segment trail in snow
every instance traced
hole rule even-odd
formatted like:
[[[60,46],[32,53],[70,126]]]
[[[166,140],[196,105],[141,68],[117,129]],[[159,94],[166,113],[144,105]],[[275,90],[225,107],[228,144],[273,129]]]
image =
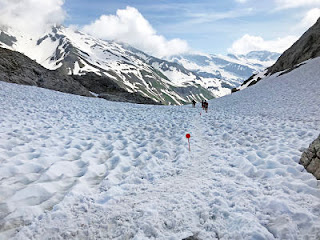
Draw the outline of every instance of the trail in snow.
[[[1,113],[0,118],[0,237],[18,239],[167,239],[181,239],[191,236],[202,239],[318,239],[320,231],[320,191],[318,181],[298,163],[302,151],[320,132],[318,107],[320,103],[317,78],[302,79],[289,74],[288,77],[272,78],[235,95],[211,101],[208,113],[199,114],[199,108],[181,107],[148,106],[108,102],[101,99],[90,99],[31,87],[21,86],[0,82]],[[305,71],[308,76],[308,67],[318,64],[319,59],[294,71]],[[191,132],[191,152],[189,152],[185,135]]]

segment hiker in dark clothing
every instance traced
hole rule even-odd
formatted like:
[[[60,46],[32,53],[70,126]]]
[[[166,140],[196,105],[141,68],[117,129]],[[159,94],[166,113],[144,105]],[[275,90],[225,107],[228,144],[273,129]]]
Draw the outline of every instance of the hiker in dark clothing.
[[[207,113],[208,111],[208,102],[206,101],[204,101],[204,109]]]
[[[202,100],[202,109],[204,109],[204,100]]]
[[[194,109],[196,105],[196,101],[194,100],[192,100],[192,105]]]

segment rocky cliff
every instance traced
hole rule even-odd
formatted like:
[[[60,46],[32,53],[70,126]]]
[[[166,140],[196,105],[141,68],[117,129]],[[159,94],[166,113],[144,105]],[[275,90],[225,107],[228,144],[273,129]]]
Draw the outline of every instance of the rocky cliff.
[[[311,144],[307,150],[303,153],[299,163],[303,165],[305,167],[307,171],[311,173],[319,180],[320,180],[320,134],[319,137]]]
[[[59,71],[51,71],[46,69],[34,61],[20,53],[6,49],[0,47],[0,80],[3,81],[12,83],[36,86],[49,89],[67,93],[75,94],[85,96],[92,96],[88,90],[78,82],[71,77],[65,75]]]
[[[308,31],[304,33],[300,39],[296,42],[287,50],[282,54],[278,60],[273,66],[268,69],[268,74],[273,74],[277,72],[283,71],[288,69],[289,70],[293,68],[299,64],[307,60],[320,56],[320,17],[314,26],[312,26]]]

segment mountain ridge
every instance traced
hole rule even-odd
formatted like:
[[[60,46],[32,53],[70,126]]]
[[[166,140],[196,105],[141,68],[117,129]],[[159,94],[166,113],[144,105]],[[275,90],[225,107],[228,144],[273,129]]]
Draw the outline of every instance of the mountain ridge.
[[[199,101],[202,99],[211,99],[215,97],[210,91],[196,84],[190,83],[183,83],[180,87],[174,84],[162,74],[144,61],[142,58],[119,43],[100,40],[86,34],[61,26],[54,28],[48,33],[38,39],[33,39],[27,36],[23,36],[13,30],[2,34],[7,37],[2,37],[2,46],[22,53],[49,69],[59,69],[65,73],[71,75],[84,75],[88,73],[94,73],[100,76],[108,77],[118,84],[122,88],[130,93],[136,92],[159,103],[184,105],[194,99]],[[4,44],[4,40],[11,39],[12,41],[8,44]]]
[[[193,100],[199,101],[206,100],[230,94],[232,88],[240,85],[246,77],[262,68],[263,64],[270,64],[268,57],[274,53],[260,52],[255,53],[258,57],[264,56],[264,59],[255,59],[254,53],[251,54],[251,60],[246,59],[246,55],[232,56],[233,57],[201,54],[189,55],[188,65],[178,59],[184,59],[184,56],[161,59],[154,57],[124,43],[98,39],[81,32],[58,25],[39,38],[22,34],[13,30],[0,31],[0,46],[20,52],[33,59],[46,68],[53,70],[58,69],[68,75],[85,75],[89,73],[94,73],[102,78],[108,78],[114,82],[121,88],[130,93],[137,93],[146,98],[150,98],[155,102],[165,104],[175,104],[180,105],[189,103]],[[203,59],[203,66],[194,68],[191,66],[199,66],[196,58]],[[196,60],[192,63],[192,57]]]
[[[239,86],[245,80],[254,73],[258,72],[272,65],[281,54],[265,51],[252,51],[245,55],[240,55],[228,54],[227,56],[210,54],[197,53],[181,55],[182,56],[174,56],[170,59],[181,64],[186,68],[194,71],[201,75],[205,74],[205,76],[218,79],[224,84],[228,85],[230,89]]]

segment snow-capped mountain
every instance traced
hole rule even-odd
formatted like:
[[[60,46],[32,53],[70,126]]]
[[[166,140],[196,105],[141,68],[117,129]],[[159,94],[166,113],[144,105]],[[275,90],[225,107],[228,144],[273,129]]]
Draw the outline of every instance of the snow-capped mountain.
[[[183,87],[186,84],[194,85],[193,84],[199,85],[208,90],[216,97],[221,97],[230,93],[230,86],[225,84],[218,78],[213,77],[209,74],[205,75],[206,74],[200,74],[195,71],[186,68],[181,64],[174,61],[167,60],[158,58],[148,55],[143,52],[129,46],[124,45],[126,48],[138,55],[146,62],[161,73],[164,77],[168,79],[177,86]]]
[[[255,59],[256,60],[260,61],[260,64],[263,66],[269,65],[271,63],[276,61],[280,56],[280,54],[278,53],[266,51],[252,51],[245,55],[239,55],[238,57],[247,59],[253,63]]]
[[[60,26],[54,27],[51,31],[39,38],[22,34],[11,29],[0,32],[0,46],[20,52],[33,59],[48,69],[54,70],[59,69],[70,75],[85,75],[88,73],[94,73],[99,76],[110,79],[116,83],[122,88],[131,93],[136,92],[144,96],[165,104],[183,104],[189,102],[193,99],[197,101],[221,96],[219,88],[216,95],[211,91],[202,86],[194,80],[199,78],[192,73],[181,66],[177,66],[183,77],[180,82],[173,81],[162,73],[162,69],[153,67],[150,63],[154,58],[125,44],[118,43],[111,41],[103,41],[88,35],[72,29]],[[192,76],[189,81],[185,76]]]
[[[230,93],[232,88],[237,87],[246,79],[253,74],[273,64],[278,55],[270,52],[252,52],[246,55],[237,56],[233,55],[224,56],[199,54],[191,54],[180,56],[176,56],[166,60],[153,57],[126,44],[109,41],[104,41],[66,27],[60,26],[51,28],[53,29],[40,37],[30,36],[24,33],[17,32],[12,29],[0,30],[0,46],[20,52],[33,59],[46,68],[52,70],[59,69],[70,75],[85,75],[92,73],[115,82],[120,87],[130,93],[138,93],[143,96],[150,98],[159,103],[168,104],[184,104],[190,102],[193,98],[197,101],[223,96]]]
[[[220,82],[222,86],[230,89],[238,86],[242,84],[244,80],[248,79],[252,75],[274,64],[280,55],[281,54],[265,51],[255,51],[249,53],[245,55],[238,55],[228,54],[227,56],[219,55],[211,55],[199,53],[189,54],[178,56],[171,57],[170,60],[178,63],[182,65],[187,69],[195,72],[199,76],[207,82],[209,88],[215,88],[210,84],[215,80]]]

